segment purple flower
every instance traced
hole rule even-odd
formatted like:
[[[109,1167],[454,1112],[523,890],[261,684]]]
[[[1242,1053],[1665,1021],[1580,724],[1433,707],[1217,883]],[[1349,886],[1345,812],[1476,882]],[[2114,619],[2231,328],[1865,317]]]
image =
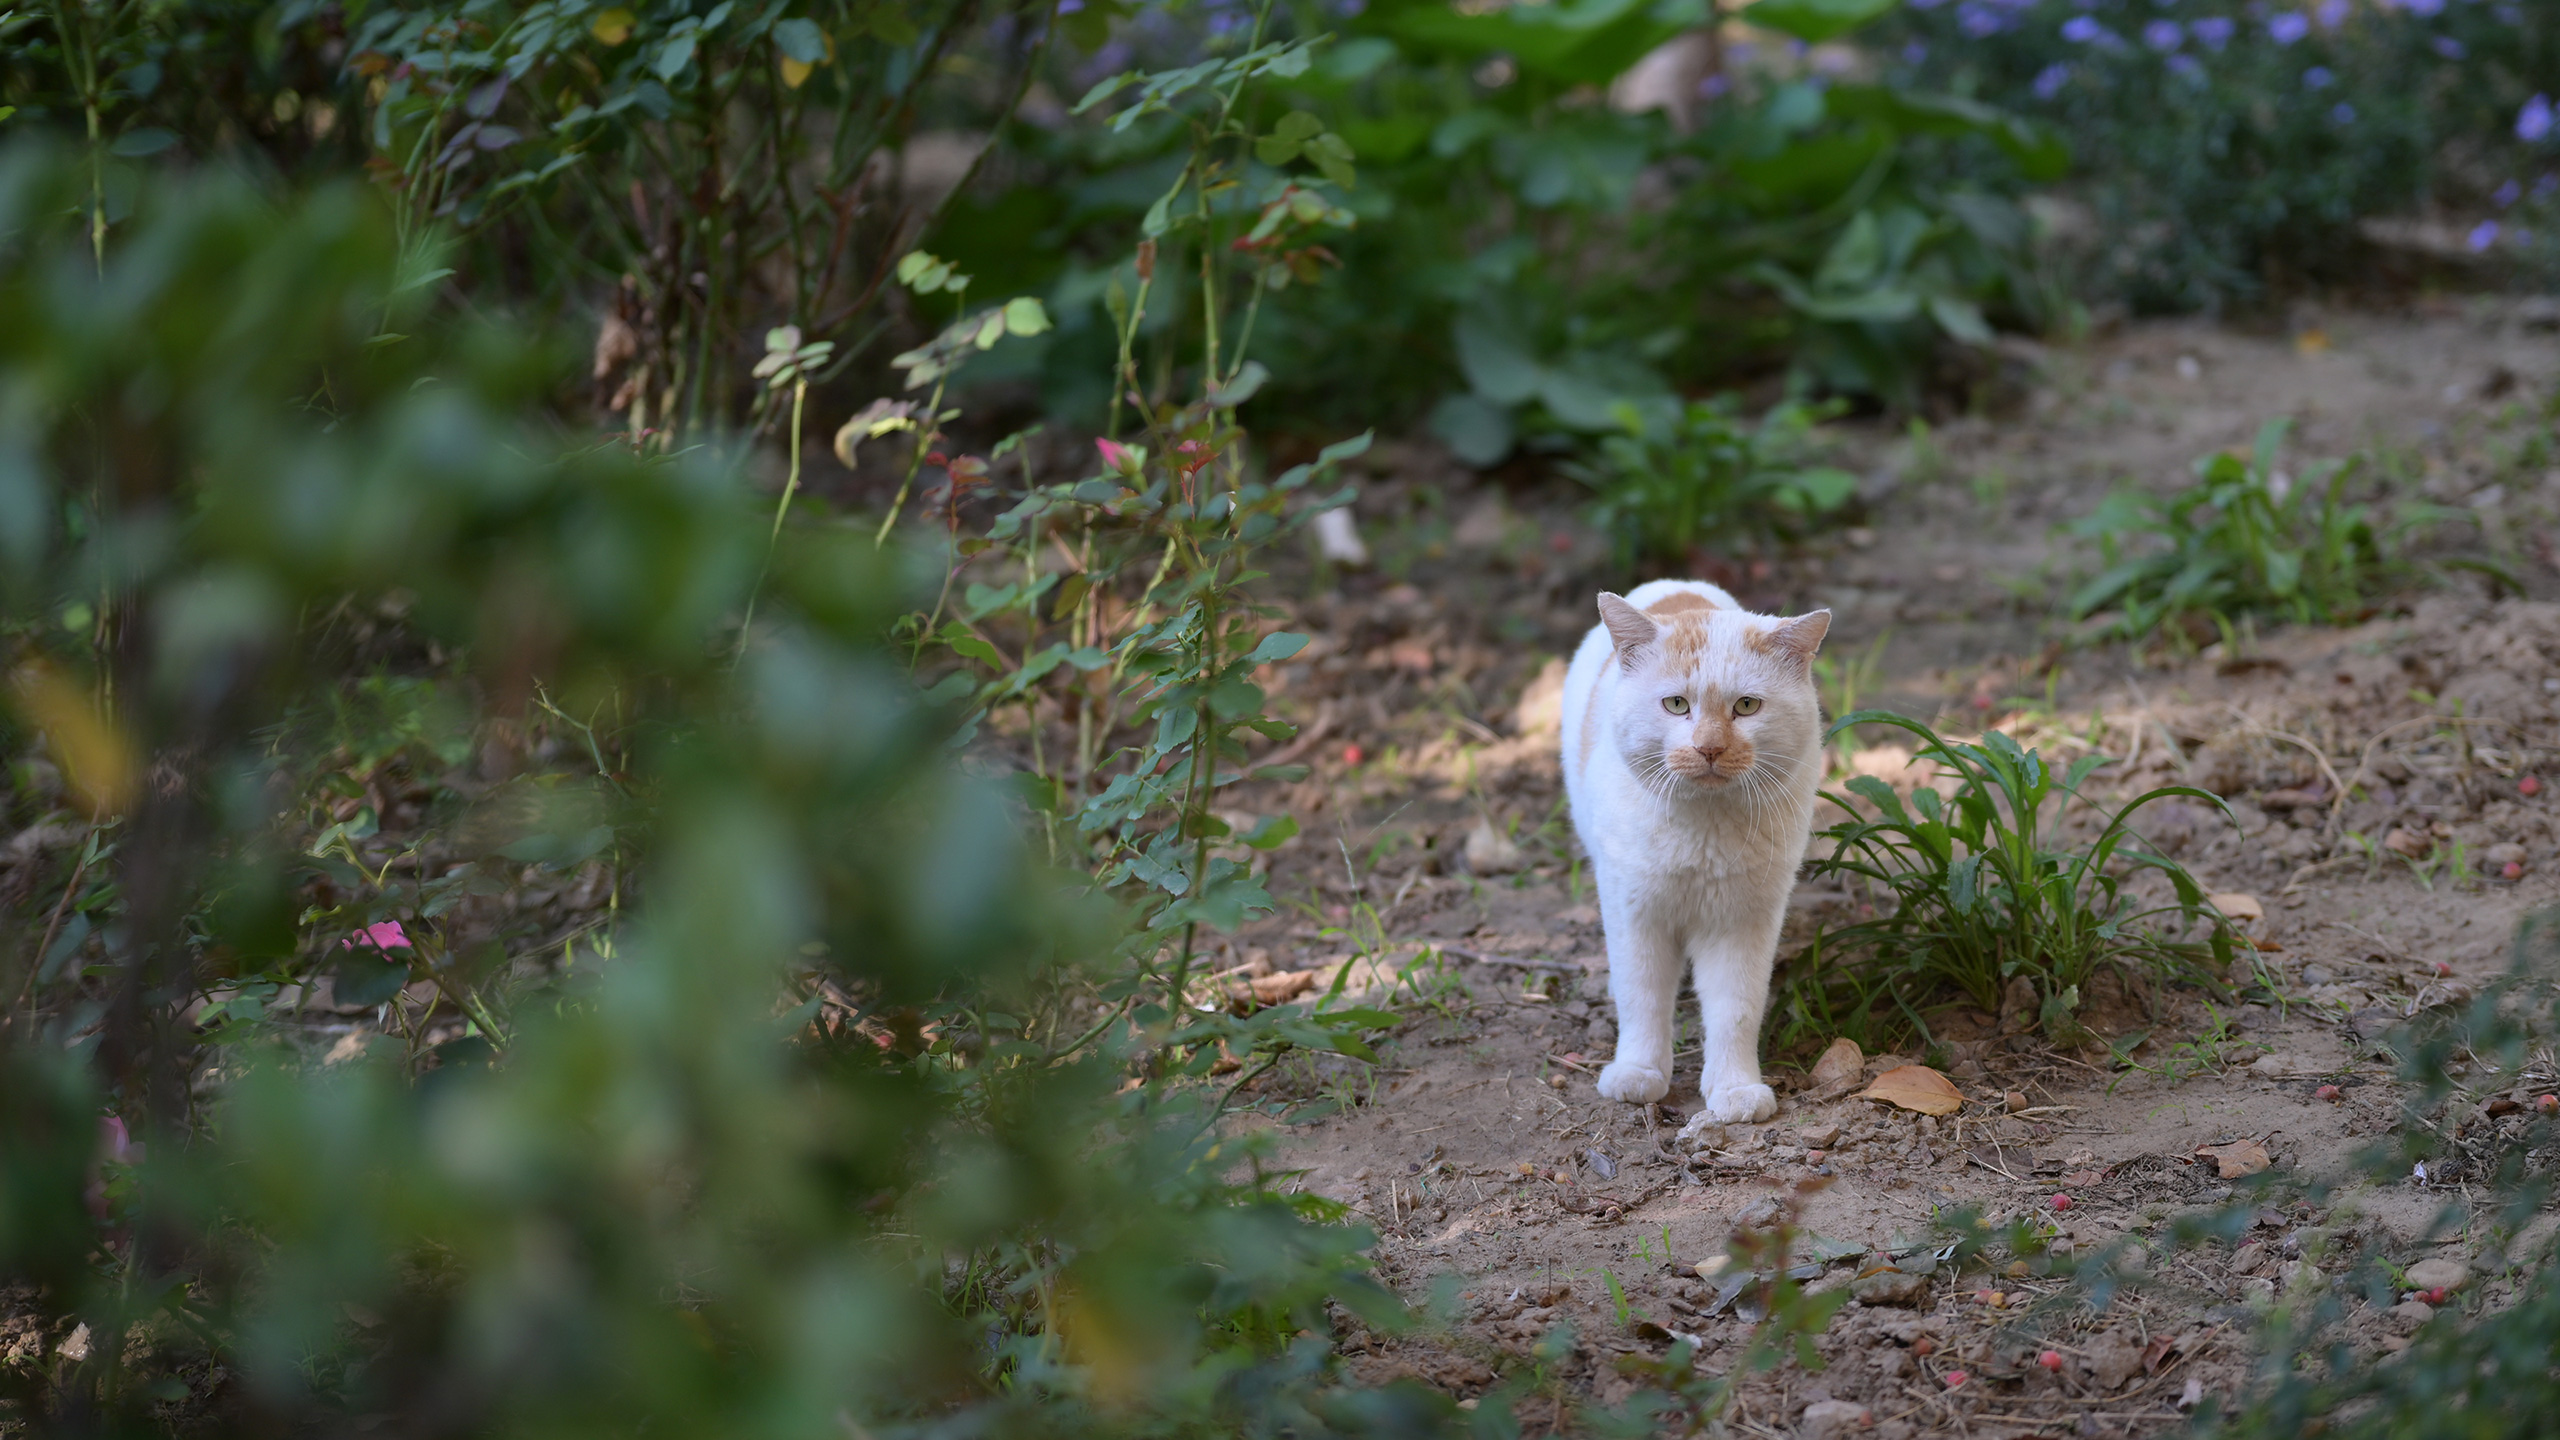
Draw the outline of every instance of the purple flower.
[[[2554,106],[2545,94],[2537,93],[2521,109],[2514,125],[2515,135],[2529,143],[2539,142],[2553,131],[2555,120]]]
[[[2353,124],[2357,117],[2357,112],[2351,103],[2341,101],[2331,110],[2331,117],[2334,123],[2343,126]]]
[[[2439,55],[2447,59],[2459,61],[2467,57],[2467,47],[2455,37],[2438,35],[2430,38],[2430,45]]]
[[[2522,186],[2517,180],[2510,178],[2497,187],[2492,196],[2493,202],[2501,209],[2509,208],[2523,195]]]
[[[2494,220],[2485,220],[2469,232],[2466,242],[2471,250],[2483,253],[2496,243],[2500,233],[2500,224]]]
[[[1930,49],[1926,43],[1915,39],[1907,43],[1902,52],[1901,57],[1904,64],[1917,67],[1926,61]]]
[[[2032,88],[2038,99],[2050,101],[2068,83],[2072,75],[2072,68],[2066,64],[2055,63],[2047,66],[2035,77]]]
[[[2156,51],[2165,52],[2177,49],[2184,40],[2184,28],[2174,20],[2160,19],[2147,23],[2143,31],[2144,44]]]
[[[1997,11],[1981,4],[1967,3],[1958,6],[1959,27],[1970,37],[1980,39],[1999,34],[2008,27],[2007,18]]]
[[[2349,0],[2322,0],[2316,12],[2322,28],[2334,30],[2344,23],[2350,12]]]
[[[2430,18],[2442,12],[2445,0],[2391,0],[2396,8],[2403,9],[2414,15],[2424,18]]]
[[[1057,0],[1056,13],[1060,15],[1068,15],[1081,12],[1085,7],[1085,0]]]
[[[1720,72],[1709,74],[1699,83],[1698,92],[1701,97],[1710,100],[1722,97],[1730,87],[1729,78]]]
[[[2181,80],[2201,84],[2206,76],[2203,64],[2193,56],[2182,52],[2169,56],[2166,62],[2166,68]]]
[[[2306,70],[2301,78],[2305,88],[2315,90],[2326,88],[2335,82],[2335,75],[2325,67],[2315,65]]]
[[[2216,53],[2223,51],[2233,36],[2235,29],[2234,22],[2226,17],[2215,16],[2198,19],[2189,27],[2197,40]]]
[[[2546,172],[2536,182],[2531,192],[2533,197],[2538,200],[2547,198],[2556,192],[2560,192],[2560,174]]]
[[[2309,33],[2310,21],[2298,12],[2282,12],[2268,21],[2268,34],[2279,46],[2289,46],[2301,40]]]
[[[2065,22],[2061,29],[2061,38],[2076,43],[2094,43],[2111,33],[2092,16],[2080,15]]]

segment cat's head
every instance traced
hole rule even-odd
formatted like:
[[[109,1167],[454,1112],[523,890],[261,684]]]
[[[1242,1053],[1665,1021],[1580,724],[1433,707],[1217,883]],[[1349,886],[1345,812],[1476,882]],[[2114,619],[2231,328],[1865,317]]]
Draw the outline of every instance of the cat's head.
[[[1765,617],[1721,606],[1696,592],[1675,591],[1640,610],[1617,594],[1603,593],[1597,602],[1624,675],[1614,689],[1613,714],[1591,719],[1607,725],[1622,755],[1662,793],[1697,793],[1787,779],[1814,762],[1821,741],[1821,716],[1810,664],[1831,622],[1828,609],[1789,618]]]

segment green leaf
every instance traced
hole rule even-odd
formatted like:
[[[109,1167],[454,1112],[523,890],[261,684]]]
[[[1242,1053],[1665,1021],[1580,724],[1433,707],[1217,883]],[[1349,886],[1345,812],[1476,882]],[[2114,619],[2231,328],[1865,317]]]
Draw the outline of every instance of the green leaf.
[[[1051,322],[1043,304],[1038,298],[1025,296],[1009,301],[1004,307],[1002,313],[1006,330],[1016,336],[1033,336],[1051,329]]]
[[[777,49],[785,56],[808,65],[817,65],[827,58],[826,38],[817,24],[809,19],[795,17],[778,21],[771,31]]]
[[[1749,24],[1776,31],[1815,45],[1864,27],[1892,10],[1899,0],[1760,0],[1741,11],[1741,18]]]
[[[1206,403],[1214,408],[1231,409],[1244,404],[1257,394],[1269,378],[1269,371],[1260,361],[1248,360],[1231,378],[1208,393]]]
[[[1298,653],[1310,642],[1310,636],[1284,631],[1275,631],[1264,636],[1244,659],[1243,665],[1254,666],[1286,660]]]
[[[1995,336],[1979,307],[1970,300],[1952,296],[1935,296],[1927,302],[1930,314],[1942,330],[1955,339],[1972,345],[1988,345],[1994,342]]]
[[[672,81],[691,65],[697,46],[697,33],[689,31],[671,37],[660,50],[652,68],[661,80]]]
[[[1429,428],[1461,462],[1481,470],[1508,458],[1516,442],[1516,431],[1509,409],[1479,394],[1452,394],[1441,399],[1428,416]]]
[[[1299,833],[1299,826],[1292,815],[1275,815],[1265,819],[1241,838],[1243,843],[1256,850],[1270,851]]]

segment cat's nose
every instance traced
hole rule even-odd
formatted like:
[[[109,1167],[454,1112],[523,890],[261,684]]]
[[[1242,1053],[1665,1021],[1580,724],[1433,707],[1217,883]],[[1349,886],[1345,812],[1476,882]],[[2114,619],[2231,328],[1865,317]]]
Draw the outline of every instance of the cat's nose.
[[[1692,747],[1702,760],[1711,765],[1719,761],[1726,747],[1720,744],[1703,744]]]

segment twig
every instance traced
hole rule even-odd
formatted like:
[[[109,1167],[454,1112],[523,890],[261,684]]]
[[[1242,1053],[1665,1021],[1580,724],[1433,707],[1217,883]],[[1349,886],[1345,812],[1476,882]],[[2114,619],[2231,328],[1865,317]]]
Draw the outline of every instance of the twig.
[[[1577,963],[1530,959],[1500,955],[1441,943],[1438,947],[1444,954],[1453,955],[1473,963],[1516,968],[1547,973],[1564,974],[1580,974],[1585,968]]]

